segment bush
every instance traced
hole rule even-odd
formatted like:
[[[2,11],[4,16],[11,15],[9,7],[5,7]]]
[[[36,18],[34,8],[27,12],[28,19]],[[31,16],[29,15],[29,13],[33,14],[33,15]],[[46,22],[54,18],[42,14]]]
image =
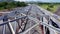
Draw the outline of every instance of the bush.
[[[53,8],[55,6],[53,5],[49,5],[50,8]]]
[[[27,4],[23,2],[0,2],[0,8],[4,7],[2,8],[5,9],[10,9],[16,7],[22,7],[27,6]]]
[[[22,7],[27,6],[27,4],[23,2],[18,2],[16,3],[17,7]]]
[[[0,4],[0,8],[1,7],[8,5],[8,3],[6,2],[1,2]]]
[[[47,10],[52,11],[54,10],[51,8],[54,8],[54,5],[52,4],[50,5],[48,5]]]

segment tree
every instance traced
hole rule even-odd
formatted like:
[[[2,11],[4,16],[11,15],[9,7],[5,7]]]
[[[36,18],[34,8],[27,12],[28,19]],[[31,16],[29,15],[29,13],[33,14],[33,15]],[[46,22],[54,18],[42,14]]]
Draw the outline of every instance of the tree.
[[[17,7],[22,7],[27,6],[27,4],[23,2],[16,2],[12,1],[14,2],[0,2],[0,8],[7,9],[9,9]]]
[[[0,8],[1,7],[8,5],[8,2],[1,2],[0,4]]]
[[[17,7],[22,7],[27,6],[27,4],[23,2],[18,2],[16,3]]]

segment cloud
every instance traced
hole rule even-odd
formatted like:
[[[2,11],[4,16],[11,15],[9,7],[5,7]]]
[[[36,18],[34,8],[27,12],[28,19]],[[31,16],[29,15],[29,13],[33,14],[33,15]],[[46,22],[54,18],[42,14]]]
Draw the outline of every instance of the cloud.
[[[37,1],[48,2],[60,2],[60,0],[15,0],[18,1]]]

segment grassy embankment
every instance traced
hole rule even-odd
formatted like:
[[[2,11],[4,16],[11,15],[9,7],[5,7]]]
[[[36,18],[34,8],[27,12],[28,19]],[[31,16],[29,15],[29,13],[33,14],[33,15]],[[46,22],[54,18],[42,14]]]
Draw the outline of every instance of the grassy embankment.
[[[50,11],[53,13],[57,11],[57,10],[60,5],[59,3],[52,3],[54,4],[49,3],[45,3],[39,4],[41,3],[37,4],[41,7]]]

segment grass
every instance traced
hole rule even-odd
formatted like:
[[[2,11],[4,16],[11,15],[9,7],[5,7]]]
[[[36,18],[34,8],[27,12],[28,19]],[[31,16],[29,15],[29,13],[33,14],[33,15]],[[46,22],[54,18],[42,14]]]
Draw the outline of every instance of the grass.
[[[59,6],[60,6],[59,4],[54,4],[53,8],[52,8],[48,6],[52,4],[41,4],[43,5],[38,5],[41,7],[45,9],[49,8],[50,10],[48,11],[52,11],[50,12],[55,13],[57,11],[58,7]]]

